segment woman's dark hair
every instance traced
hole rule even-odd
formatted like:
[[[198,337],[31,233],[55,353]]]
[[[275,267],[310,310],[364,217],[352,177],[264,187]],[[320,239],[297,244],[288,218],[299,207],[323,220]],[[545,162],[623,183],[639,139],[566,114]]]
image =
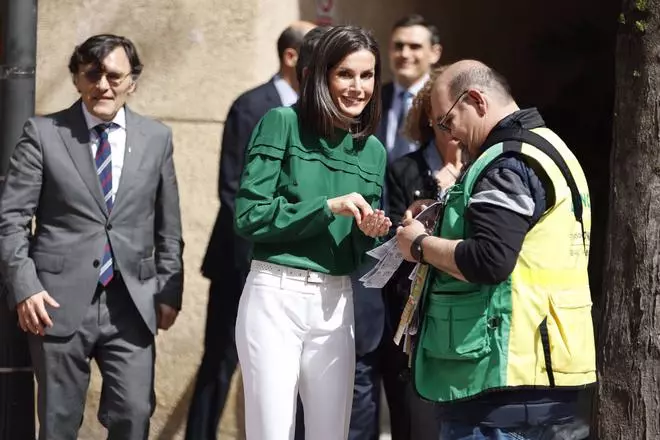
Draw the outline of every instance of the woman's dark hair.
[[[310,59],[317,46],[320,39],[331,27],[329,26],[318,26],[307,32],[298,51],[298,59],[296,63],[296,74],[299,84],[302,84],[303,76],[303,71],[309,64]]]
[[[303,80],[299,103],[301,126],[313,128],[321,137],[332,137],[337,126],[351,127],[351,132],[354,138],[363,138],[373,134],[379,124],[381,112],[381,69],[379,48],[371,33],[359,27],[353,26],[335,26],[323,34],[311,56],[308,66],[308,73]],[[374,87],[371,99],[361,114],[358,118],[352,118],[342,114],[333,101],[328,86],[330,71],[335,67],[347,56],[361,50],[368,50],[375,56]]]
[[[102,70],[102,60],[118,47],[123,47],[128,57],[131,67],[131,73],[134,80],[138,78],[142,71],[143,67],[138,55],[137,50],[133,43],[128,39],[124,37],[110,34],[102,34],[90,37],[83,43],[75,48],[69,62],[69,71],[74,75],[78,73],[81,66],[91,64],[97,69]]]

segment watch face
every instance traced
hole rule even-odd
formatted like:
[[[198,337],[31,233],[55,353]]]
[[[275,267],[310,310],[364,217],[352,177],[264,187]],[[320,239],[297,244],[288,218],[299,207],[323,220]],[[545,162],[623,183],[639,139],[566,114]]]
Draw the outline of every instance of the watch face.
[[[422,242],[425,238],[429,236],[428,234],[421,234],[412,242],[410,250],[411,255],[416,261],[421,263],[423,259],[423,255]]]
[[[421,256],[421,250],[422,252],[421,244],[419,243],[414,243],[411,249],[411,254],[414,259],[418,261],[420,260]]]

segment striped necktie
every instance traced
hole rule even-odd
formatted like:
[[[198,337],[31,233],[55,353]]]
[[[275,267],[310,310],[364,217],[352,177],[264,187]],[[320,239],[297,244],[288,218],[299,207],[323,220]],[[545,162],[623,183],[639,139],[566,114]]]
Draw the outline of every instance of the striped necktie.
[[[106,206],[109,214],[113,206],[112,181],[112,165],[111,146],[108,137],[110,129],[115,124],[100,124],[94,127],[99,139],[98,146],[95,157],[96,170],[99,178]],[[107,286],[114,276],[112,250],[107,233],[99,275],[99,283],[104,286]]]
[[[388,155],[388,160],[390,163],[403,156],[411,152],[411,141],[407,139],[405,132],[405,126],[406,118],[409,107],[409,102],[413,95],[408,90],[404,90],[399,93],[399,100],[400,104],[397,119],[397,126],[393,145],[391,150]]]

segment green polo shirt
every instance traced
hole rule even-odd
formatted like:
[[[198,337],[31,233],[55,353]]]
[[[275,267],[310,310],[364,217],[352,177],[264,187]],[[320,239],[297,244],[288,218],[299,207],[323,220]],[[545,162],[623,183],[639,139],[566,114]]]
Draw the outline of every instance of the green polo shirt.
[[[246,154],[246,162],[236,200],[235,228],[238,234],[254,243],[253,259],[335,275],[345,275],[354,271],[362,262],[366,251],[374,246],[375,240],[364,235],[357,226],[353,217],[334,215],[327,206],[328,199],[354,192],[360,193],[374,209],[378,208],[382,191],[386,161],[386,150],[374,136],[356,141],[347,131],[338,130],[332,139],[324,139],[300,127],[296,108],[282,108],[271,109],[262,119],[254,130]]]

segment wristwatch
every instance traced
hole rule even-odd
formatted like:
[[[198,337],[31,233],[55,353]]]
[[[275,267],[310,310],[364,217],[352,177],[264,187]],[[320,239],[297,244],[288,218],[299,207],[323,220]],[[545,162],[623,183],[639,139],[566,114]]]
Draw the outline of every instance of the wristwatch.
[[[411,245],[410,251],[412,258],[421,263],[425,264],[424,258],[423,254],[422,241],[429,236],[429,234],[423,233],[416,237],[413,241]]]

